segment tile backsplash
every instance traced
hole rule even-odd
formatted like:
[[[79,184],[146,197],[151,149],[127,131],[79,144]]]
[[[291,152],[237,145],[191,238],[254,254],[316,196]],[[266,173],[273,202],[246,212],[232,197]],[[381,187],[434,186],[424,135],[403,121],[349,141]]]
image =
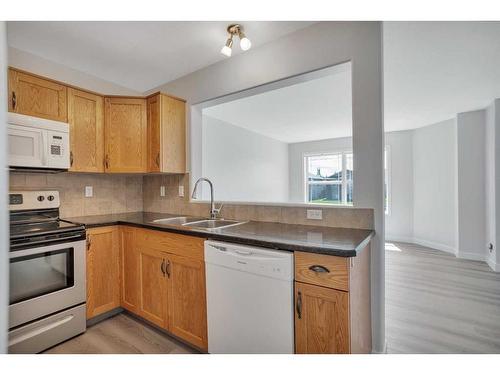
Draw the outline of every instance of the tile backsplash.
[[[190,203],[189,198],[190,194],[189,175],[124,175],[69,173],[53,174],[22,173],[10,173],[10,190],[54,189],[60,191],[61,203],[60,213],[62,217],[70,217],[143,211],[200,216],[207,217],[209,210],[209,203]],[[306,207],[267,205],[235,204],[225,204],[221,212],[222,216],[227,219],[263,221],[310,225],[368,229],[373,229],[374,222],[372,209],[341,207],[321,207],[323,220],[311,220],[306,218]],[[93,186],[93,197],[85,197],[85,186]],[[184,197],[179,197],[179,185],[184,186]],[[160,196],[160,186],[165,186],[165,196]]]
[[[306,207],[267,205],[235,204],[225,204],[222,209],[221,214],[224,218],[239,220],[250,220],[310,225],[368,229],[373,229],[374,224],[373,209],[343,207],[321,207],[323,220],[312,220],[306,218]],[[143,183],[143,206],[145,211],[201,216],[207,216],[209,211],[209,203],[190,203],[189,174],[185,175],[160,175],[144,176]],[[178,185],[184,185],[184,197],[178,197]],[[164,197],[160,196],[160,186],[165,186],[166,193]]]
[[[68,217],[142,211],[143,207],[143,194],[142,190],[143,182],[143,176],[127,175],[64,173],[56,174],[32,173],[17,173],[10,173],[10,190],[44,190],[53,189],[59,191],[61,202],[60,213],[61,217]],[[93,186],[93,197],[85,197],[85,186]]]

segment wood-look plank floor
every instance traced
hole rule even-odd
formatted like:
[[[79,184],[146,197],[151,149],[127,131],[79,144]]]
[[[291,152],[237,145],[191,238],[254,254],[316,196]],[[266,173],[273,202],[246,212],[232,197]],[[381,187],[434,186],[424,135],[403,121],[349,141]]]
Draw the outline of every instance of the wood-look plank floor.
[[[197,353],[195,350],[135,319],[125,314],[119,314],[88,328],[85,333],[58,345],[44,352],[44,354],[178,354]]]
[[[452,255],[436,250],[412,244],[389,242],[386,246],[386,336],[388,353],[500,353],[500,273],[495,273],[483,262],[458,259]]]

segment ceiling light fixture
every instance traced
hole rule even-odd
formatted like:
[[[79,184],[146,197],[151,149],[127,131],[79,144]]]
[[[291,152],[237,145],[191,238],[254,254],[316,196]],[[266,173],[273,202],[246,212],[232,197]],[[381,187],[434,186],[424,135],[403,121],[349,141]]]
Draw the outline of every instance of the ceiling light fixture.
[[[246,36],[243,31],[243,27],[238,24],[232,24],[227,27],[227,32],[230,34],[225,44],[220,52],[226,56],[230,57],[232,53],[233,37],[236,35],[240,38],[240,46],[243,51],[245,51],[251,48],[251,42]]]

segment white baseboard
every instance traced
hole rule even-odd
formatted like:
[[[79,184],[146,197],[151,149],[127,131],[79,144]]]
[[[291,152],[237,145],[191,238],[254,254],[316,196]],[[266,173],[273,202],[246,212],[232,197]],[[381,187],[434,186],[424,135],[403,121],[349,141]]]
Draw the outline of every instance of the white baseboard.
[[[402,242],[411,243],[435,249],[439,250],[455,255],[457,258],[470,260],[481,261],[486,262],[492,270],[496,272],[500,272],[500,263],[496,263],[492,258],[487,255],[483,255],[472,252],[462,251],[458,251],[454,248],[450,246],[421,239],[412,237],[407,237],[395,236],[388,234],[385,239],[386,242]]]
[[[413,243],[423,246],[428,247],[446,252],[455,255],[457,254],[457,250],[455,248],[448,245],[443,244],[418,238],[413,238]]]
[[[498,272],[500,272],[500,263],[496,263],[492,257],[488,257],[486,260],[486,262],[490,267],[493,271]]]
[[[386,234],[385,239],[385,241],[389,242],[393,241],[395,242],[399,242],[414,243],[414,241],[413,237],[409,237],[401,236],[396,235]]]

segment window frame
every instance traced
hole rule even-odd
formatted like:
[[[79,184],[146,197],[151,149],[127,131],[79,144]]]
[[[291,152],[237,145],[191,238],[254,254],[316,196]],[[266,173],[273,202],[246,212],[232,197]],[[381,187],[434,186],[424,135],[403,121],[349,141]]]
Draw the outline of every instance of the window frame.
[[[355,207],[354,198],[352,203],[347,203],[347,178],[343,178],[347,175],[346,173],[346,154],[352,154],[354,160],[354,154],[352,149],[339,149],[334,151],[310,152],[302,152],[302,164],[303,162],[302,172],[303,190],[304,194],[303,199],[305,204],[315,205],[316,204],[335,206],[350,207]],[[309,186],[310,184],[307,180],[308,157],[327,156],[333,155],[337,155],[341,154],[342,156],[341,163],[342,161],[342,175],[343,177],[340,183],[342,190],[342,203],[318,203],[308,201],[309,193]],[[324,183],[330,185],[337,185],[333,182],[331,183]]]

